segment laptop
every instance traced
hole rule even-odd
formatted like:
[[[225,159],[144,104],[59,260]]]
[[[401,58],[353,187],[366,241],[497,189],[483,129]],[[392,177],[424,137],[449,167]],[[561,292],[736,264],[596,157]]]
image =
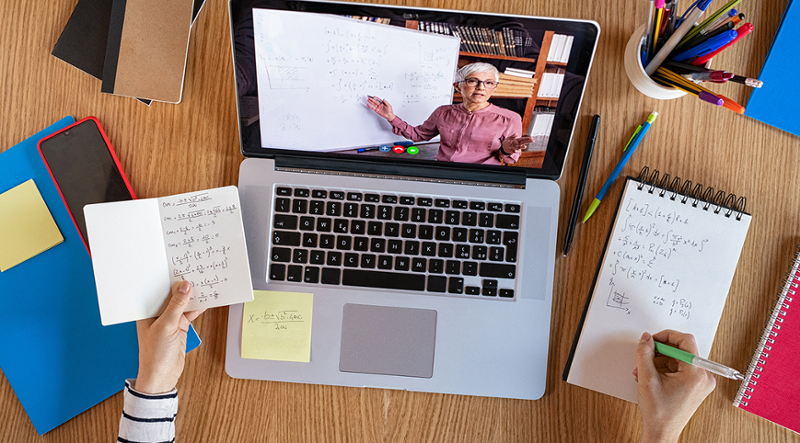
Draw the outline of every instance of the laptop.
[[[597,42],[600,26],[588,21],[354,3],[289,0],[229,1],[241,149],[245,159],[240,166],[239,189],[254,289],[313,295],[309,362],[242,358],[243,304],[229,307],[225,371],[236,378],[537,400],[545,393],[560,192],[556,181],[561,175]],[[473,81],[476,90],[492,86],[491,115],[466,111],[475,96],[462,97],[453,85],[457,68],[476,62],[489,63],[499,70],[498,85]],[[483,157],[474,153],[497,145],[499,138],[528,135],[533,139],[511,157],[491,152]],[[392,105],[394,113],[408,124],[401,130],[367,106],[369,96]],[[498,120],[521,130],[522,134],[482,135]],[[451,123],[431,132],[433,115]],[[469,126],[472,118],[483,118],[480,125]]]

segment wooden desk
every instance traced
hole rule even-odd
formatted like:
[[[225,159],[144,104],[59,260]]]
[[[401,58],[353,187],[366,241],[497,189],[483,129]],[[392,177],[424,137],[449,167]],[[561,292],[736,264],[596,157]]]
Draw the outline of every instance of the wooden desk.
[[[204,344],[188,356],[186,370],[178,386],[182,400],[176,428],[179,442],[623,442],[638,439],[640,425],[637,406],[561,382],[561,375],[613,214],[614,202],[603,204],[588,224],[578,226],[570,256],[556,258],[553,313],[547,393],[540,401],[524,401],[230,379],[224,371],[227,308],[210,310],[194,323]],[[561,186],[562,192],[558,246],[560,252],[591,114],[602,114],[603,121],[586,192],[596,194],[633,130],[654,109],[661,117],[623,172],[634,175],[645,165],[746,196],[753,219],[710,358],[738,368],[746,368],[800,233],[800,198],[795,190],[800,186],[800,139],[769,126],[689,98],[661,102],[642,95],[629,84],[623,69],[622,53],[631,32],[645,19],[647,1],[610,1],[509,0],[502,2],[407,0],[408,5],[595,19],[603,29]],[[209,0],[193,29],[183,102],[178,105],[155,103],[149,108],[132,99],[101,94],[99,81],[49,55],[76,1],[4,1],[0,2],[0,114],[4,119],[0,150],[5,150],[66,115],[97,116],[104,125],[138,196],[153,197],[237,183],[240,160],[226,2]],[[0,442],[114,442],[122,406],[122,395],[116,395],[42,437],[38,437],[5,377],[0,376]],[[739,383],[719,378],[717,387],[690,422],[683,435],[683,442],[800,442],[800,436],[731,406]],[[787,0],[750,1],[740,4],[757,31],[715,60],[715,64],[754,77],[759,71]],[[742,103],[750,92],[732,83],[712,88]],[[621,181],[609,193],[616,202]]]

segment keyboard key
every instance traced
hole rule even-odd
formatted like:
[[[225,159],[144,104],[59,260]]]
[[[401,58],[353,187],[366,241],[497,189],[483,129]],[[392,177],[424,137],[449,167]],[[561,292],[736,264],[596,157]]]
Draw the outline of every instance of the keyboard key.
[[[431,273],[439,274],[443,273],[444,267],[444,260],[438,259],[430,259],[428,263],[428,272]]]
[[[409,208],[404,206],[398,206],[394,208],[394,220],[397,221],[408,221],[409,219]]]
[[[398,223],[388,222],[384,224],[384,236],[391,237],[398,237],[400,233],[400,226]]]
[[[333,222],[333,232],[337,233],[341,233],[345,234],[348,233],[349,225],[349,224],[348,220],[344,219],[335,219]]]
[[[483,279],[482,283],[482,287],[487,288],[487,287],[492,288],[497,288],[498,286],[498,281],[493,279]]]
[[[517,255],[517,248],[515,247],[506,247],[506,250],[505,261],[509,263],[516,263]]]
[[[304,217],[300,217],[300,224],[299,229],[305,231],[312,231],[314,230],[315,220],[313,217],[303,216]]]
[[[423,258],[416,257],[412,259],[412,263],[411,270],[415,272],[425,272],[427,268],[427,259]]]
[[[458,211],[449,210],[445,212],[444,223],[450,225],[458,225],[460,222],[460,212]]]
[[[292,282],[298,282],[302,281],[303,271],[303,267],[298,265],[290,265],[288,267],[286,280]]]
[[[400,204],[407,205],[414,205],[415,203],[415,198],[413,197],[405,196],[401,196],[399,199]]]
[[[330,191],[330,199],[337,200],[344,200],[345,198],[345,193],[342,191]]]
[[[392,206],[380,205],[377,210],[377,219],[382,220],[391,220],[392,218]]]
[[[474,243],[483,243],[484,239],[484,230],[480,229],[470,229],[469,234],[469,242]]]
[[[294,196],[297,197],[308,197],[310,196],[310,192],[308,189],[300,188],[295,188],[294,191]]]
[[[328,194],[326,190],[312,190],[311,194],[312,198],[323,198],[321,199],[327,198]]]
[[[479,274],[481,277],[498,278],[506,278],[511,279],[515,278],[516,270],[516,266],[507,264],[491,263],[486,262],[479,265]]]
[[[324,215],[325,206],[325,202],[320,200],[311,200],[309,206],[308,213],[312,215]]]
[[[461,294],[463,291],[463,287],[464,279],[460,277],[450,277],[448,280],[448,292],[455,294]]]
[[[514,213],[519,213],[521,209],[520,205],[516,204],[506,204],[504,208],[505,212]]]
[[[436,254],[436,243],[432,242],[422,242],[421,255],[426,256],[435,256]]]
[[[497,294],[497,288],[489,288],[483,287],[481,292],[483,296],[496,296]]]
[[[373,252],[377,253],[381,253],[385,252],[385,248],[386,240],[382,238],[372,238],[374,239],[370,239],[370,251]]]
[[[282,196],[291,196],[292,192],[291,188],[283,187],[278,187],[276,190],[276,194]]]
[[[303,281],[307,283],[319,283],[319,268],[317,267],[307,266],[305,269],[304,279]]]
[[[443,293],[446,291],[447,283],[447,277],[441,276],[435,276],[429,275],[427,281],[427,290],[431,292],[438,292]]]
[[[394,204],[398,203],[398,199],[397,196],[391,195],[383,195],[381,201],[384,203]]]
[[[404,249],[404,254],[407,255],[415,255],[419,254],[420,243],[417,241],[412,240],[408,240],[405,242]]]
[[[342,284],[348,286],[409,290],[423,291],[425,288],[425,276],[420,274],[397,273],[382,271],[372,271],[348,269],[344,269],[342,273]]]
[[[480,293],[480,289],[479,287],[471,286],[467,286],[465,289],[465,294],[472,295],[479,295]]]
[[[488,259],[491,261],[503,261],[505,256],[504,249],[503,247],[490,247],[489,250],[489,254]]]
[[[401,227],[401,236],[404,238],[412,238],[410,239],[416,238],[416,232],[417,228],[416,225],[412,224],[403,224]]]
[[[435,239],[439,241],[449,241],[450,239],[450,228],[445,226],[440,226],[435,228]]]
[[[373,236],[381,236],[383,232],[383,223],[381,222],[371,222],[373,221],[369,222],[368,221],[367,230],[368,235]]]
[[[380,202],[380,196],[377,194],[365,194],[364,199],[368,202],[376,202],[374,203]]]
[[[273,245],[288,246],[300,246],[300,241],[301,237],[299,232],[295,232],[279,231],[277,230],[273,232]]]
[[[472,201],[471,203],[470,201],[470,209],[478,211],[482,211],[485,210],[485,203],[483,202]]]
[[[503,229],[519,229],[519,216],[515,215],[502,214],[498,214],[495,221],[495,227]]]
[[[431,223],[438,224],[442,223],[444,213],[442,210],[438,209],[430,209],[428,212],[428,222]]]
[[[276,198],[275,203],[275,211],[277,212],[281,212],[285,213],[290,212],[291,206],[291,200],[287,198]]]
[[[463,200],[453,200],[452,203],[452,207],[458,209],[468,209],[468,202]]]
[[[433,204],[433,198],[419,197],[417,199],[417,204],[418,206],[431,207]]]
[[[429,240],[433,239],[434,230],[433,226],[429,225],[421,225],[419,228],[418,238],[424,240]]]
[[[487,208],[489,211],[498,212],[502,212],[503,210],[503,203],[492,202],[487,204]]]
[[[442,208],[449,208],[450,206],[450,201],[445,199],[435,199],[433,204],[437,207]]]
[[[277,229],[282,229],[293,230],[297,228],[298,218],[297,216],[291,215],[275,214],[273,221],[273,227]]]
[[[344,266],[349,267],[358,267],[359,265],[359,255],[356,253],[345,253],[344,256],[344,263],[343,261]]]
[[[494,223],[494,214],[490,213],[481,213],[479,217],[479,226],[484,227],[490,228],[493,227]]]
[[[460,274],[461,262],[460,262],[456,260],[447,260],[445,264],[445,273],[451,275],[456,275]]]
[[[308,201],[304,199],[295,199],[292,204],[292,212],[295,213],[300,213],[302,214],[307,213]]]
[[[273,263],[270,267],[270,280],[282,281],[285,279],[286,265],[282,264]]]
[[[485,260],[487,259],[488,249],[486,246],[481,246],[477,245],[472,247],[472,254],[471,258],[475,260]]]
[[[292,262],[295,263],[299,263],[303,264],[307,263],[308,259],[308,250],[304,249],[294,249],[293,252],[293,257]]]
[[[337,245],[336,243],[336,249],[341,250],[350,250],[351,248],[352,239],[350,236],[340,235],[336,238]]]
[[[361,206],[360,213],[360,217],[363,218],[367,219],[371,219],[375,217],[375,205],[367,204],[362,204]]]
[[[469,259],[470,257],[470,246],[465,244],[457,244],[455,247],[454,257],[460,259]]]
[[[328,201],[326,207],[326,215],[331,216],[339,216],[341,215],[342,205],[340,202]],[[333,195],[333,192],[330,194]]]
[[[351,223],[350,227],[350,231],[351,233],[356,235],[365,234],[366,232],[366,222],[362,220],[352,220]]]
[[[449,243],[440,243],[438,246],[438,255],[439,257],[448,258],[452,258],[453,256],[453,244]]]
[[[463,243],[467,242],[468,234],[467,228],[463,228],[457,227],[452,229],[452,240],[455,242],[459,242]]]
[[[422,208],[416,208],[416,207],[411,209],[411,213],[410,220],[411,221],[419,223],[422,223],[426,221],[426,209]]]
[[[410,259],[407,257],[402,256],[399,256],[395,257],[395,264],[394,269],[400,271],[408,271],[410,266]]]
[[[512,247],[516,249],[517,246],[518,232],[510,231],[505,231],[503,234],[503,244],[509,247]]]
[[[309,257],[309,263],[312,264],[320,264],[318,265],[324,264],[325,260],[325,252],[320,250],[314,250],[310,252]]]
[[[462,263],[462,274],[464,275],[473,276],[477,276],[478,272],[478,263],[476,262],[470,261],[466,261]]]
[[[330,218],[318,218],[317,221],[317,228],[316,226],[317,231],[325,232],[329,232],[331,231],[332,221]]]
[[[340,270],[332,268],[322,268],[321,283],[324,284],[338,285],[340,282]]]
[[[465,211],[462,215],[462,220],[461,224],[467,226],[477,226],[477,213],[472,211]]]
[[[514,290],[510,289],[499,289],[499,296],[502,297],[509,298],[513,298],[514,296]]]
[[[484,239],[487,244],[501,244],[502,236],[501,231],[493,230],[488,230]],[[516,234],[516,232],[511,231],[507,231],[507,233]]]
[[[326,235],[324,234],[319,236],[319,247],[325,249],[334,249],[335,247],[335,237],[332,235]]]
[[[357,251],[368,251],[369,247],[369,239],[366,237],[355,237],[353,243],[353,249]]]
[[[361,193],[355,192],[348,192],[346,195],[346,199],[349,201],[362,201],[363,197]]]
[[[313,233],[304,233],[303,236],[303,246],[309,248],[313,248],[317,247],[317,234]]]
[[[391,256],[385,255],[379,255],[377,259],[377,267],[380,269],[386,269],[390,270],[392,269],[393,259]]]
[[[375,255],[369,254],[362,254],[361,259],[361,267],[370,269],[375,268],[377,259]]]
[[[356,203],[345,203],[343,206],[343,215],[346,217],[353,218],[358,217],[359,213],[359,205]]]
[[[393,254],[401,254],[403,249],[403,245],[402,240],[398,240],[390,239],[387,243],[387,252]]]

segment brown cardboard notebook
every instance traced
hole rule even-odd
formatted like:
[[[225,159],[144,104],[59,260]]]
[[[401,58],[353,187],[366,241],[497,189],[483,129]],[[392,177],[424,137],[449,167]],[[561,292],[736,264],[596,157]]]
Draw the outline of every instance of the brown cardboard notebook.
[[[112,7],[103,77],[102,92],[118,95],[131,96],[173,103],[180,102],[183,84],[193,8],[193,0],[114,0]]]

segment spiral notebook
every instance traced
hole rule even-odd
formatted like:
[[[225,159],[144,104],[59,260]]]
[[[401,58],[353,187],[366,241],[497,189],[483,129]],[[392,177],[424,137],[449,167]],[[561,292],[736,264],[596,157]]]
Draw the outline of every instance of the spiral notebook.
[[[800,284],[800,250],[794,258],[790,271],[773,309],[743,381],[735,398],[734,405],[800,434],[800,346],[800,319],[795,318],[798,314],[792,308],[797,289]]]
[[[708,357],[752,217],[745,213],[745,199],[666,175],[660,177],[657,170],[648,176],[649,170],[645,167],[638,178],[627,177],[622,195],[580,323],[563,376],[566,382],[633,402],[637,402],[637,384],[630,372],[636,367],[635,350],[642,333],[673,329],[694,334],[702,357]]]

